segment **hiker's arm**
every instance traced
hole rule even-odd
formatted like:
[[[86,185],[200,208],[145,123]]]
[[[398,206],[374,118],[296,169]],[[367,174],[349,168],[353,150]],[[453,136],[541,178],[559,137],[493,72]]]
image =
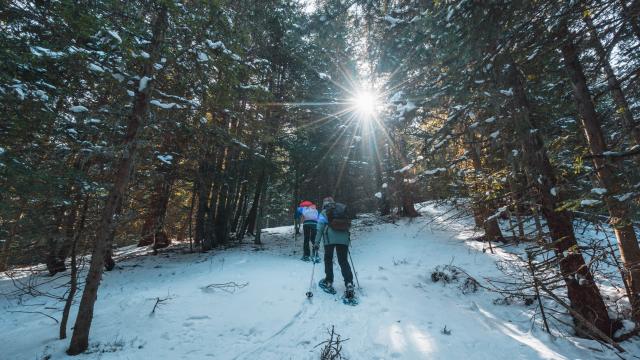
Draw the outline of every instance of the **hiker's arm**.
[[[325,228],[326,227],[328,222],[324,214],[320,214],[318,218],[316,235],[314,242],[314,246],[318,246],[319,247],[321,241],[324,234]]]

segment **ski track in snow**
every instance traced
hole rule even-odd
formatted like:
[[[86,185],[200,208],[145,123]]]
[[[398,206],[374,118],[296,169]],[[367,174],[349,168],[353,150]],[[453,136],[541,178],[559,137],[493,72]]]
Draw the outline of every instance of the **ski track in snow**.
[[[519,305],[501,306],[492,302],[497,296],[482,291],[464,296],[456,286],[430,282],[430,272],[435,266],[453,263],[477,278],[499,275],[494,260],[510,256],[499,251],[496,256],[482,253],[482,244],[463,240],[470,235],[463,224],[430,225],[427,222],[445,210],[428,205],[422,209],[424,216],[413,221],[400,220],[400,226],[391,224],[362,225],[366,218],[358,223],[353,232],[352,255],[362,289],[357,291],[361,303],[354,307],[342,304],[341,297],[345,287],[337,264],[334,264],[336,295],[325,294],[316,284],[323,275],[323,263],[316,265],[312,300],[306,299],[312,265],[301,261],[301,235],[295,243],[291,226],[265,230],[264,247],[248,245],[207,254],[182,254],[172,251],[157,256],[141,256],[120,262],[118,269],[106,274],[99,292],[90,339],[92,352],[73,359],[318,359],[320,347],[314,347],[327,339],[332,324],[343,340],[343,352],[349,359],[613,359],[611,351],[595,352],[588,348],[602,349],[596,342],[559,337],[553,340],[536,325],[531,326],[531,308]],[[57,340],[57,323],[37,314],[9,313],[18,310],[43,310],[42,305],[25,308],[17,305],[17,299],[0,297],[0,334],[3,335],[1,359],[40,359],[50,354],[50,359],[72,358],[64,354],[69,340]],[[247,286],[232,293],[204,288],[211,283],[248,282]],[[22,297],[23,305],[46,304],[47,307],[61,308],[62,304],[46,298]],[[0,278],[0,294],[12,289],[11,280]],[[170,297],[150,315],[156,297]],[[637,345],[622,344],[634,353],[639,353]],[[74,324],[77,303],[68,324]],[[445,326],[452,331],[448,336],[442,332]],[[60,312],[47,310],[58,319]],[[59,283],[45,285],[52,288]]]

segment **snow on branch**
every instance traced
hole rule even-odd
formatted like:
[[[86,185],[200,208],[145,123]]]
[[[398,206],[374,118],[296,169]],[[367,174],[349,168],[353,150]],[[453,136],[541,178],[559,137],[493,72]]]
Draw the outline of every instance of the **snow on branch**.
[[[170,109],[176,107],[176,108],[180,108],[180,106],[175,103],[164,103],[159,100],[155,99],[150,101],[150,104],[154,105],[163,109]]]
[[[410,164],[400,169],[394,171],[394,173],[403,173],[408,171],[414,167],[414,164]]]
[[[585,159],[598,158],[621,158],[628,157],[640,154],[640,145],[636,145],[626,151],[621,152],[607,151],[606,151],[601,154],[594,154],[588,155],[584,157]]]

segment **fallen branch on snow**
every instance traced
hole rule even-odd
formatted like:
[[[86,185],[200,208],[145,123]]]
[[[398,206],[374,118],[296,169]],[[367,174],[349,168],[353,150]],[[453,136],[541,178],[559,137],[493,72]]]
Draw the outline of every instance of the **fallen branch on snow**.
[[[155,299],[155,303],[151,312],[150,315],[151,316],[153,315],[158,307],[162,305],[168,301],[172,299],[173,298],[168,296],[164,298],[156,297]]]
[[[330,337],[329,339],[317,344],[314,348],[324,345],[321,352],[320,357],[321,360],[338,360],[343,359],[341,352],[342,350],[342,343],[350,339],[341,339],[339,334],[335,333],[334,327],[332,324],[331,331],[328,330]]]
[[[244,288],[244,287],[248,286],[249,283],[247,282],[239,284],[235,282],[229,282],[225,283],[216,283],[208,285],[202,289],[206,292],[209,291],[221,290],[228,293],[234,293],[240,289]]]

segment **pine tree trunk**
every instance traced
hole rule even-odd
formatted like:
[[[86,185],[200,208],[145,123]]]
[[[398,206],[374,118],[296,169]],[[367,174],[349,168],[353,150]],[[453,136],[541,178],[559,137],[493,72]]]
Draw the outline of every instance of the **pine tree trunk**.
[[[235,233],[236,239],[240,240],[238,236],[240,232],[239,225],[241,225],[241,220],[244,216],[246,211],[247,201],[247,186],[248,182],[245,180],[241,180],[242,183],[240,189],[240,193],[238,197],[238,205],[236,206],[236,210],[233,221],[231,227],[231,232]]]
[[[515,63],[511,62],[509,72],[509,82],[514,90],[514,98],[516,107],[514,113],[514,124],[518,141],[522,144],[522,148],[525,165],[534,185],[539,190],[543,214],[547,220],[553,247],[559,260],[560,271],[567,287],[567,293],[572,309],[594,324],[598,329],[611,336],[614,330],[602,297],[590,271],[579,249],[575,235],[571,218],[566,210],[558,210],[558,206],[562,200],[562,193],[557,187],[555,174],[546,152],[543,141],[538,131],[531,131],[535,129],[531,115],[530,106]],[[574,318],[575,330],[580,337],[589,334],[578,320]]]
[[[476,197],[473,201],[472,207],[474,212],[474,219],[475,223],[485,230],[485,238],[489,243],[490,249],[493,253],[493,249],[491,243],[497,241],[504,242],[505,240],[496,218],[495,217],[491,218],[492,210],[487,204],[486,200],[480,197]],[[471,157],[475,177],[474,184],[478,184],[484,176],[479,151],[473,143],[474,139],[472,133],[467,133],[467,138],[466,147],[468,152]],[[476,189],[477,193],[481,192]]]
[[[189,244],[190,252],[193,252],[193,213],[195,205],[196,196],[197,188],[195,184],[194,185],[191,197],[189,211],[187,220],[188,222],[188,230]]]
[[[66,267],[64,259],[60,260],[58,256],[59,250],[59,245],[63,243],[64,237],[60,230],[63,220],[64,211],[60,211],[54,215],[54,223],[51,229],[49,229],[49,235],[47,240],[48,248],[46,262],[46,266],[49,272],[49,275],[52,276],[59,272],[63,272],[66,271]]]
[[[16,236],[19,222],[22,217],[26,203],[22,201],[15,216],[10,228],[8,236],[6,240],[3,245],[2,252],[0,259],[0,272],[8,270],[9,264],[9,255],[11,246]]]
[[[627,7],[626,0],[619,0],[622,9],[622,13],[626,21],[630,26],[632,30],[636,37],[640,40],[640,26],[638,23],[638,19],[640,16],[640,1],[635,0],[631,3],[631,7]]]
[[[262,193],[262,189],[266,179],[266,171],[263,170],[257,183],[254,194],[252,205],[250,209],[244,224],[242,234],[243,236],[246,232],[251,235],[254,235],[255,224],[257,216],[258,207]]]
[[[586,139],[593,157],[597,180],[602,188],[606,189],[607,193],[603,196],[610,215],[610,221],[617,239],[621,257],[627,274],[627,279],[632,292],[629,296],[635,320],[640,322],[640,248],[631,221],[631,215],[625,203],[616,200],[613,196],[619,193],[621,186],[620,181],[615,174],[610,163],[601,156],[607,149],[601,126],[587,83],[582,66],[579,61],[577,49],[571,40],[573,36],[565,27],[562,36],[563,43],[561,47],[565,65],[569,73],[572,84],[575,102],[580,116]]]
[[[207,158],[200,162],[198,169],[196,181],[197,202],[198,204],[195,219],[195,246],[201,248],[204,252],[204,244],[206,236],[206,222],[210,211],[209,206],[209,197],[211,189],[210,165]]]
[[[144,246],[153,245],[153,250],[166,247],[170,244],[170,240],[164,228],[165,219],[171,192],[172,185],[174,179],[172,175],[165,172],[162,172],[157,175],[153,192],[151,195],[147,212],[142,228],[141,237],[137,246]]]
[[[88,348],[89,340],[89,333],[93,317],[94,308],[102,275],[106,255],[111,246],[108,242],[109,235],[114,227],[114,216],[127,188],[129,181],[134,169],[134,162],[138,147],[138,134],[144,123],[148,111],[153,81],[146,88],[136,92],[132,113],[129,117],[124,142],[124,152],[115,168],[115,181],[109,193],[99,221],[89,269],[86,280],[70,345],[67,351],[68,355],[76,355],[82,353]],[[144,66],[143,72],[144,76],[152,77],[153,71],[153,64],[159,59],[167,25],[167,8],[161,5],[152,28],[152,39],[150,45],[150,59]]]
[[[267,176],[262,186],[261,191],[260,200],[258,204],[258,210],[256,218],[256,232],[254,240],[254,244],[259,245],[261,244],[261,238],[262,228],[264,217],[264,211],[266,206],[268,206],[267,193],[267,186],[269,182],[269,177]]]
[[[77,263],[77,245],[84,230],[89,201],[89,197],[88,194],[85,198],[83,207],[79,222],[74,228],[74,233],[70,235],[72,236],[70,255],[70,265],[71,269],[70,274],[70,278],[69,291],[66,298],[60,323],[59,334],[59,339],[65,339],[67,335],[66,330],[71,307],[73,303],[77,289],[78,268]]]
[[[610,64],[607,53],[602,44],[592,19],[589,15],[584,15],[583,20],[588,28],[591,35],[592,43],[598,55],[600,64],[601,64],[606,76],[607,82],[616,106],[616,113],[620,115],[622,122],[622,126],[627,134],[636,145],[640,145],[640,127],[634,119],[627,100],[622,89],[621,85],[614,72]]]

